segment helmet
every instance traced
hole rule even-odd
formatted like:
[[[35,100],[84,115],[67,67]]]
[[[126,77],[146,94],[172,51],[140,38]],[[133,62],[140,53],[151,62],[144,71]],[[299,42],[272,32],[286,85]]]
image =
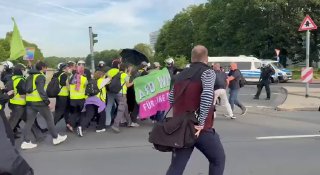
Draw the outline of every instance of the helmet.
[[[59,69],[57,70],[62,70],[68,66],[66,63],[59,63],[57,67]]]
[[[173,58],[169,58],[165,60],[165,63],[168,65],[174,64],[174,59]]]
[[[77,63],[77,65],[81,64],[85,64],[85,61],[81,60],[80,59]]]
[[[3,64],[5,68],[8,69],[12,69],[14,66],[12,62],[8,61],[1,62],[2,66]]]
[[[105,65],[105,62],[103,61],[99,61],[98,65],[99,64],[100,65],[101,64]]]
[[[24,64],[20,63],[17,64],[13,67],[16,69],[24,69],[25,71],[26,67]]]
[[[142,61],[144,62],[141,62],[141,66],[145,67],[149,65],[148,64],[146,61]]]
[[[60,65],[64,63],[59,63],[58,62],[57,69],[60,69]]]

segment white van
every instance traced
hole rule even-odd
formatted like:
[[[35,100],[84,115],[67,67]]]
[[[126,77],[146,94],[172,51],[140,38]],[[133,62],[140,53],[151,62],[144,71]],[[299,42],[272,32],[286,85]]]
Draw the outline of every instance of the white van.
[[[292,71],[289,69],[284,68],[279,62],[272,60],[260,60],[263,62],[261,63],[267,65],[271,65],[271,66],[275,71],[275,75],[271,78],[273,78],[272,81],[286,82],[290,80],[292,80]]]
[[[238,68],[241,72],[243,76],[247,82],[259,82],[259,81],[261,70],[260,70],[262,63],[258,58],[250,56],[241,56],[235,57],[229,56],[226,56],[222,57],[209,57],[209,64],[220,63],[221,67],[224,68],[225,72],[229,72],[229,69],[230,63],[237,63],[238,67]]]

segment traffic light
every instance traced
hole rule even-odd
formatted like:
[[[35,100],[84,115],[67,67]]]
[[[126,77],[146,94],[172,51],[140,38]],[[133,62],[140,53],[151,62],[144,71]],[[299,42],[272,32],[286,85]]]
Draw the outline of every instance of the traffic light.
[[[89,32],[90,42],[92,46],[96,43],[98,43],[98,40],[96,39],[98,35],[98,34],[93,33],[92,31],[92,27],[89,27]]]
[[[92,33],[92,41],[93,45],[96,43],[98,43],[98,40],[96,39],[95,38],[99,35],[97,34]]]

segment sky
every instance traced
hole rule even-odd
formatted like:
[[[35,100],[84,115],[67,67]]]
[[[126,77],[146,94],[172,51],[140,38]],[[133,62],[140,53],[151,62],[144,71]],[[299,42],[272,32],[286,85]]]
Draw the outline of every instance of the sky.
[[[23,39],[38,45],[46,57],[50,56],[71,57],[84,57],[88,55],[90,51],[89,46],[89,36],[88,27],[92,26],[93,32],[98,34],[98,42],[95,46],[95,51],[99,51],[107,49],[113,49],[132,48],[139,43],[145,43],[149,44],[149,34],[154,31],[160,30],[164,22],[170,20],[179,12],[190,5],[203,3],[208,0],[27,0],[0,0],[0,38],[4,38],[7,32],[13,30],[13,23],[10,17],[14,17]]]

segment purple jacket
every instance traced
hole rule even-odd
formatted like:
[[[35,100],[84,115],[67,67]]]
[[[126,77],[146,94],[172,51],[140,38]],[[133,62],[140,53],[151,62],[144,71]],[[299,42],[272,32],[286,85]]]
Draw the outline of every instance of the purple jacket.
[[[98,113],[102,112],[106,107],[105,101],[104,103],[100,98],[99,98],[95,96],[90,96],[92,97],[87,98],[85,102],[84,107],[82,111],[83,112],[87,111],[86,110],[86,105],[89,105],[90,104],[98,106]]]

